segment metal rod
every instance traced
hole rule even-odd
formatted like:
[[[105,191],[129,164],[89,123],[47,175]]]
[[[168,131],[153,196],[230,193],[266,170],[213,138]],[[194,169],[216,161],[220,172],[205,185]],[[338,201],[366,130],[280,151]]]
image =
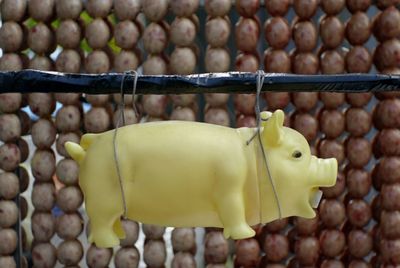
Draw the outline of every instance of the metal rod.
[[[67,92],[95,94],[101,94],[120,93],[121,82],[124,77],[124,73],[90,74],[69,74],[28,70],[16,72],[0,72],[0,93],[13,92],[27,93],[36,92]],[[364,74],[322,75],[310,75],[276,74],[265,74],[262,92],[271,91],[294,92],[298,91],[321,92],[368,92],[393,91],[400,90],[400,75]],[[139,75],[137,82],[137,94],[181,94],[204,93],[255,93],[256,80],[257,74],[253,73],[227,72],[229,73],[209,73],[188,75],[184,76],[180,75]],[[126,75],[124,82],[125,93],[129,94],[133,84],[134,75]]]

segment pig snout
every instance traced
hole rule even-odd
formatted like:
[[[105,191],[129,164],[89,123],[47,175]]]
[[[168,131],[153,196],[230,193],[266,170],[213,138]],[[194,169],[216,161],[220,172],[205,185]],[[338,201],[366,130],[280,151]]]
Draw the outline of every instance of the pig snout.
[[[312,156],[311,164],[312,166],[312,170],[316,173],[314,174],[309,174],[314,178],[313,181],[313,186],[318,187],[330,187],[335,185],[337,177],[338,170],[338,166],[337,161],[335,158],[325,159],[318,158],[314,156]]]

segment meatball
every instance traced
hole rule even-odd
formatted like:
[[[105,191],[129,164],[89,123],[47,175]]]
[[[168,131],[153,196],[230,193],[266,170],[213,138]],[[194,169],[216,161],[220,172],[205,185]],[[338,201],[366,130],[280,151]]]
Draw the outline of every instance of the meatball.
[[[346,181],[349,196],[353,197],[354,198],[361,198],[365,196],[369,193],[371,186],[372,182],[369,173],[364,170],[360,169],[351,169],[347,172]]]
[[[191,74],[195,71],[196,65],[196,56],[192,49],[191,49],[187,47],[181,47],[179,48],[175,48],[171,55],[170,62],[170,64],[171,72],[175,74],[181,74],[186,75]]]
[[[223,232],[217,232],[213,231],[206,234],[205,239],[205,245],[204,256],[206,263],[225,263],[228,257],[229,251],[228,242],[224,237],[222,233]]]
[[[81,57],[77,51],[69,49],[65,49],[59,54],[55,63],[56,70],[60,72],[73,73],[77,73],[80,71],[81,67]]]
[[[343,251],[346,244],[346,239],[344,233],[338,230],[334,229],[328,229],[321,232],[319,239],[322,254],[326,256],[326,257],[330,257],[332,258],[339,255]]]
[[[369,92],[364,92],[362,93],[347,93],[346,95],[346,99],[349,104],[355,107],[357,107],[361,108],[366,105],[368,104],[372,97],[372,94]]]
[[[345,30],[344,26],[340,19],[335,16],[327,16],[322,19],[320,23],[320,35],[323,43],[326,48],[331,49],[338,47],[342,42],[344,38],[344,34]]]
[[[357,11],[361,11],[365,12],[369,7],[371,4],[371,0],[346,0],[346,5],[350,12],[354,13]]]
[[[352,199],[347,205],[347,216],[351,224],[357,227],[362,227],[369,223],[368,222],[371,218],[371,209],[370,207],[364,200],[360,199]]]
[[[300,132],[306,139],[309,143],[310,142],[316,138],[318,131],[318,121],[311,115],[307,113],[299,113],[294,115],[294,118],[292,124],[293,128]]]
[[[340,111],[336,110],[323,110],[321,114],[320,115],[320,121],[321,131],[325,134],[327,138],[334,138],[339,137],[344,130],[345,128],[345,120],[344,116]]]
[[[295,24],[293,28],[293,39],[295,43],[297,52],[309,52],[313,50],[316,46],[317,44],[317,31],[315,25],[310,21],[300,21]],[[322,28],[322,23],[321,26]]]
[[[288,12],[291,1],[287,0],[269,0],[265,1],[265,6],[269,14],[274,17],[279,16],[283,16]]]
[[[346,217],[345,208],[342,202],[339,201],[334,199],[323,199],[319,207],[319,214],[322,221],[327,227],[333,228],[342,224]]]
[[[386,68],[396,67],[400,65],[400,41],[396,39],[391,39],[381,43],[376,47],[374,55],[374,62],[378,70],[383,70]]]
[[[300,19],[308,19],[312,17],[316,12],[318,7],[318,1],[316,0],[294,0],[293,3],[295,12]]]
[[[279,234],[268,234],[265,239],[263,244],[263,248],[267,258],[269,260],[272,262],[277,262],[281,261],[288,256],[289,252],[289,243],[287,237],[283,235]]]
[[[347,71],[350,73],[368,73],[372,65],[372,59],[368,49],[362,46],[354,46],[346,55],[345,59]]]
[[[260,28],[258,23],[255,19],[251,18],[245,18],[241,17],[235,26],[235,40],[238,50],[245,52],[251,52],[256,50],[259,36]]]
[[[221,17],[228,14],[231,7],[231,1],[229,0],[205,0],[205,9],[208,14],[209,15],[213,17]]]
[[[375,109],[373,115],[373,119],[375,127],[379,129],[388,128],[399,128],[400,126],[400,100],[398,99],[389,99],[379,102],[375,107]]]
[[[0,47],[3,51],[3,53],[6,52],[16,52],[21,48],[23,41],[23,33],[22,29],[19,25],[18,23],[10,21],[11,22],[5,22],[0,29]]]
[[[228,21],[221,17],[216,17],[218,18],[213,18],[207,21],[205,26],[205,30],[206,40],[209,45],[213,47],[223,47],[228,41],[228,39],[230,35],[230,25]],[[174,42],[173,39],[178,39],[178,38],[173,38],[172,35],[173,33],[171,28],[171,41]],[[189,44],[193,42],[194,37],[193,37],[190,42]],[[181,35],[179,38],[180,39],[185,35]],[[175,43],[180,45],[184,45],[185,44]],[[194,34],[196,33],[195,28],[194,30]],[[192,22],[193,26],[194,28],[194,25]],[[176,33],[179,34],[179,32]]]
[[[69,240],[77,238],[81,233],[82,233],[83,229],[84,222],[81,216],[76,212],[71,212],[73,213],[65,213],[60,216],[55,220],[57,221],[56,228],[56,232],[59,237],[65,240]]]
[[[290,28],[288,23],[286,19],[281,17],[272,17],[265,22],[264,27],[264,31],[265,37],[270,47],[277,49],[282,49],[286,47],[290,40],[291,36]]]
[[[363,45],[369,38],[371,33],[371,29],[370,20],[366,13],[358,11],[358,12],[354,13],[351,17],[347,22],[346,25],[346,29],[345,33],[346,37],[350,44],[357,46],[358,45]]]
[[[297,92],[292,94],[292,101],[295,106],[297,110],[306,112],[312,110],[316,105],[318,101],[318,93],[314,92]]]
[[[349,138],[346,142],[346,149],[347,157],[350,163],[353,167],[362,167],[368,163],[371,158],[372,154],[372,148],[370,143],[367,139],[361,138]]]
[[[141,1],[143,13],[145,14],[146,18],[153,22],[157,22],[162,20],[167,13],[168,11],[169,0],[147,0],[145,1]]]
[[[5,0],[1,2],[0,7],[0,12],[2,15],[2,20],[5,21],[13,21],[18,22],[24,18],[26,10],[27,5],[27,1],[25,0]]]
[[[116,44],[123,49],[130,49],[134,48],[138,41],[140,36],[140,32],[137,26],[134,22],[128,20],[124,20],[115,25],[114,32],[114,36]]]
[[[307,74],[311,75],[313,74],[317,74],[317,73],[319,69],[319,61],[317,57],[312,53],[300,53],[293,56],[292,67],[294,73],[299,74]]]
[[[323,52],[320,57],[320,64],[321,72],[324,74],[339,74],[344,73],[345,69],[345,61],[343,57],[338,51],[334,50],[326,50],[328,51]],[[341,93],[337,93],[335,94],[340,94],[344,96],[345,95]],[[323,93],[325,92],[320,92]]]
[[[118,19],[122,21],[125,20],[132,20],[136,18],[140,11],[141,5],[141,1],[139,0],[114,0],[114,12]]]
[[[345,0],[322,0],[320,3],[323,10],[327,15],[336,15],[341,12],[344,7],[345,3]]]
[[[275,73],[289,73],[291,70],[291,65],[290,58],[286,51],[284,50],[277,50],[270,48],[264,52],[264,67],[266,72]]]
[[[56,9],[57,17],[62,20],[66,19],[70,19],[74,20],[78,18],[83,8],[83,5],[81,0],[57,0],[56,3]]]
[[[241,53],[236,57],[235,64],[235,70],[241,72],[255,72],[258,70],[259,66],[259,61],[258,56],[250,53]]]
[[[260,257],[260,247],[257,240],[255,239],[250,238],[250,239],[237,240],[235,247],[235,255],[236,253],[235,260],[235,265],[242,267],[253,267],[257,266]]]
[[[224,72],[229,70],[230,68],[230,57],[229,53],[226,49],[222,48],[212,48],[208,47],[206,51],[205,60],[205,67],[208,72]]]
[[[92,244],[89,248],[86,254],[86,262],[89,267],[106,267],[108,266],[113,255],[113,249],[111,248],[99,248]]]
[[[80,43],[82,34],[81,31],[80,27],[77,22],[76,22],[72,20],[65,20],[60,23],[60,25],[56,31],[56,39],[58,44],[67,49],[73,49],[78,47]]]
[[[296,257],[300,264],[303,265],[314,265],[318,261],[320,248],[318,239],[314,237],[303,237],[305,238],[300,238],[296,241],[295,245],[295,249]]]
[[[43,54],[49,52],[50,52],[51,47],[53,46],[54,38],[54,34],[52,30],[45,24],[41,22],[39,22],[39,23],[29,30],[27,41],[30,49],[34,51],[37,54]]]

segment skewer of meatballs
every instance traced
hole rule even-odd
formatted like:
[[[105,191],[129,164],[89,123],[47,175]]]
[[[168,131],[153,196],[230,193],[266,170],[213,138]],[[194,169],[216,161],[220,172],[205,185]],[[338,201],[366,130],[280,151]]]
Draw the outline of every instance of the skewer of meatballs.
[[[25,198],[19,195],[27,190],[29,183],[29,178],[28,171],[19,165],[27,160],[29,153],[28,143],[21,137],[28,134],[30,130],[30,119],[26,112],[19,110],[23,107],[27,106],[27,98],[23,94],[17,93],[0,95],[0,140],[2,144],[0,147],[0,169],[3,171],[0,174],[0,242],[0,267],[17,267],[18,263],[21,267],[27,267],[28,263],[25,257],[20,255],[24,252],[28,251],[27,235],[23,226],[20,226],[20,222],[26,218],[28,213],[28,204]],[[27,45],[27,41],[25,37],[26,29],[22,24],[26,14],[27,8],[27,4],[26,0],[14,1],[7,1],[0,2],[0,11],[2,14],[2,26],[0,29],[0,47],[3,51],[3,55],[0,59],[0,71],[18,71],[26,68],[28,64],[27,57],[20,53]]]
[[[375,107],[373,113],[372,120],[375,127],[379,131],[374,140],[373,151],[375,158],[379,160],[374,169],[372,175],[374,187],[379,191],[379,195],[375,198],[374,202],[373,212],[379,225],[374,229],[375,233],[375,249],[378,254],[373,260],[374,266],[393,267],[400,264],[400,233],[398,228],[400,221],[400,207],[398,201],[400,197],[400,182],[397,171],[399,166],[398,163],[399,151],[398,144],[400,136],[398,117],[400,110],[399,92],[389,92],[387,93],[378,93],[374,96],[381,101]],[[395,6],[396,2],[392,1],[378,1],[377,6],[380,10],[372,24],[373,34],[380,43],[375,50],[373,59],[375,66],[380,72],[390,74],[399,74],[398,56],[400,45],[398,38],[400,31],[400,14],[398,10]]]

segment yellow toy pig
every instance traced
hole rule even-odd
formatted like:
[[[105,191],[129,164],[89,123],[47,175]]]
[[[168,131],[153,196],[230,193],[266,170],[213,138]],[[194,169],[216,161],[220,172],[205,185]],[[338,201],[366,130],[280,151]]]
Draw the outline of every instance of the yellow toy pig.
[[[319,159],[311,155],[308,143],[301,134],[290,128],[283,127],[284,111],[278,110],[272,114],[268,112],[262,112],[261,116],[264,120],[261,126],[261,137],[269,167],[268,174],[258,140],[246,144],[255,132],[253,128],[231,128],[196,122],[170,121],[146,123],[127,126],[118,129],[117,140],[118,163],[124,191],[127,218],[145,223],[175,227],[223,227],[225,237],[240,239],[254,236],[255,232],[250,226],[269,222],[281,217],[298,216],[309,218],[316,216],[313,207],[317,206],[321,197],[318,187],[327,187],[335,185],[337,174],[337,159]],[[85,203],[91,226],[89,240],[99,247],[115,247],[124,236],[120,221],[124,208],[114,155],[113,138],[114,130],[99,134],[87,134],[83,136],[80,145],[70,142],[65,145],[67,151],[80,165],[79,182],[85,197]],[[277,198],[275,199],[271,179],[274,184]]]

